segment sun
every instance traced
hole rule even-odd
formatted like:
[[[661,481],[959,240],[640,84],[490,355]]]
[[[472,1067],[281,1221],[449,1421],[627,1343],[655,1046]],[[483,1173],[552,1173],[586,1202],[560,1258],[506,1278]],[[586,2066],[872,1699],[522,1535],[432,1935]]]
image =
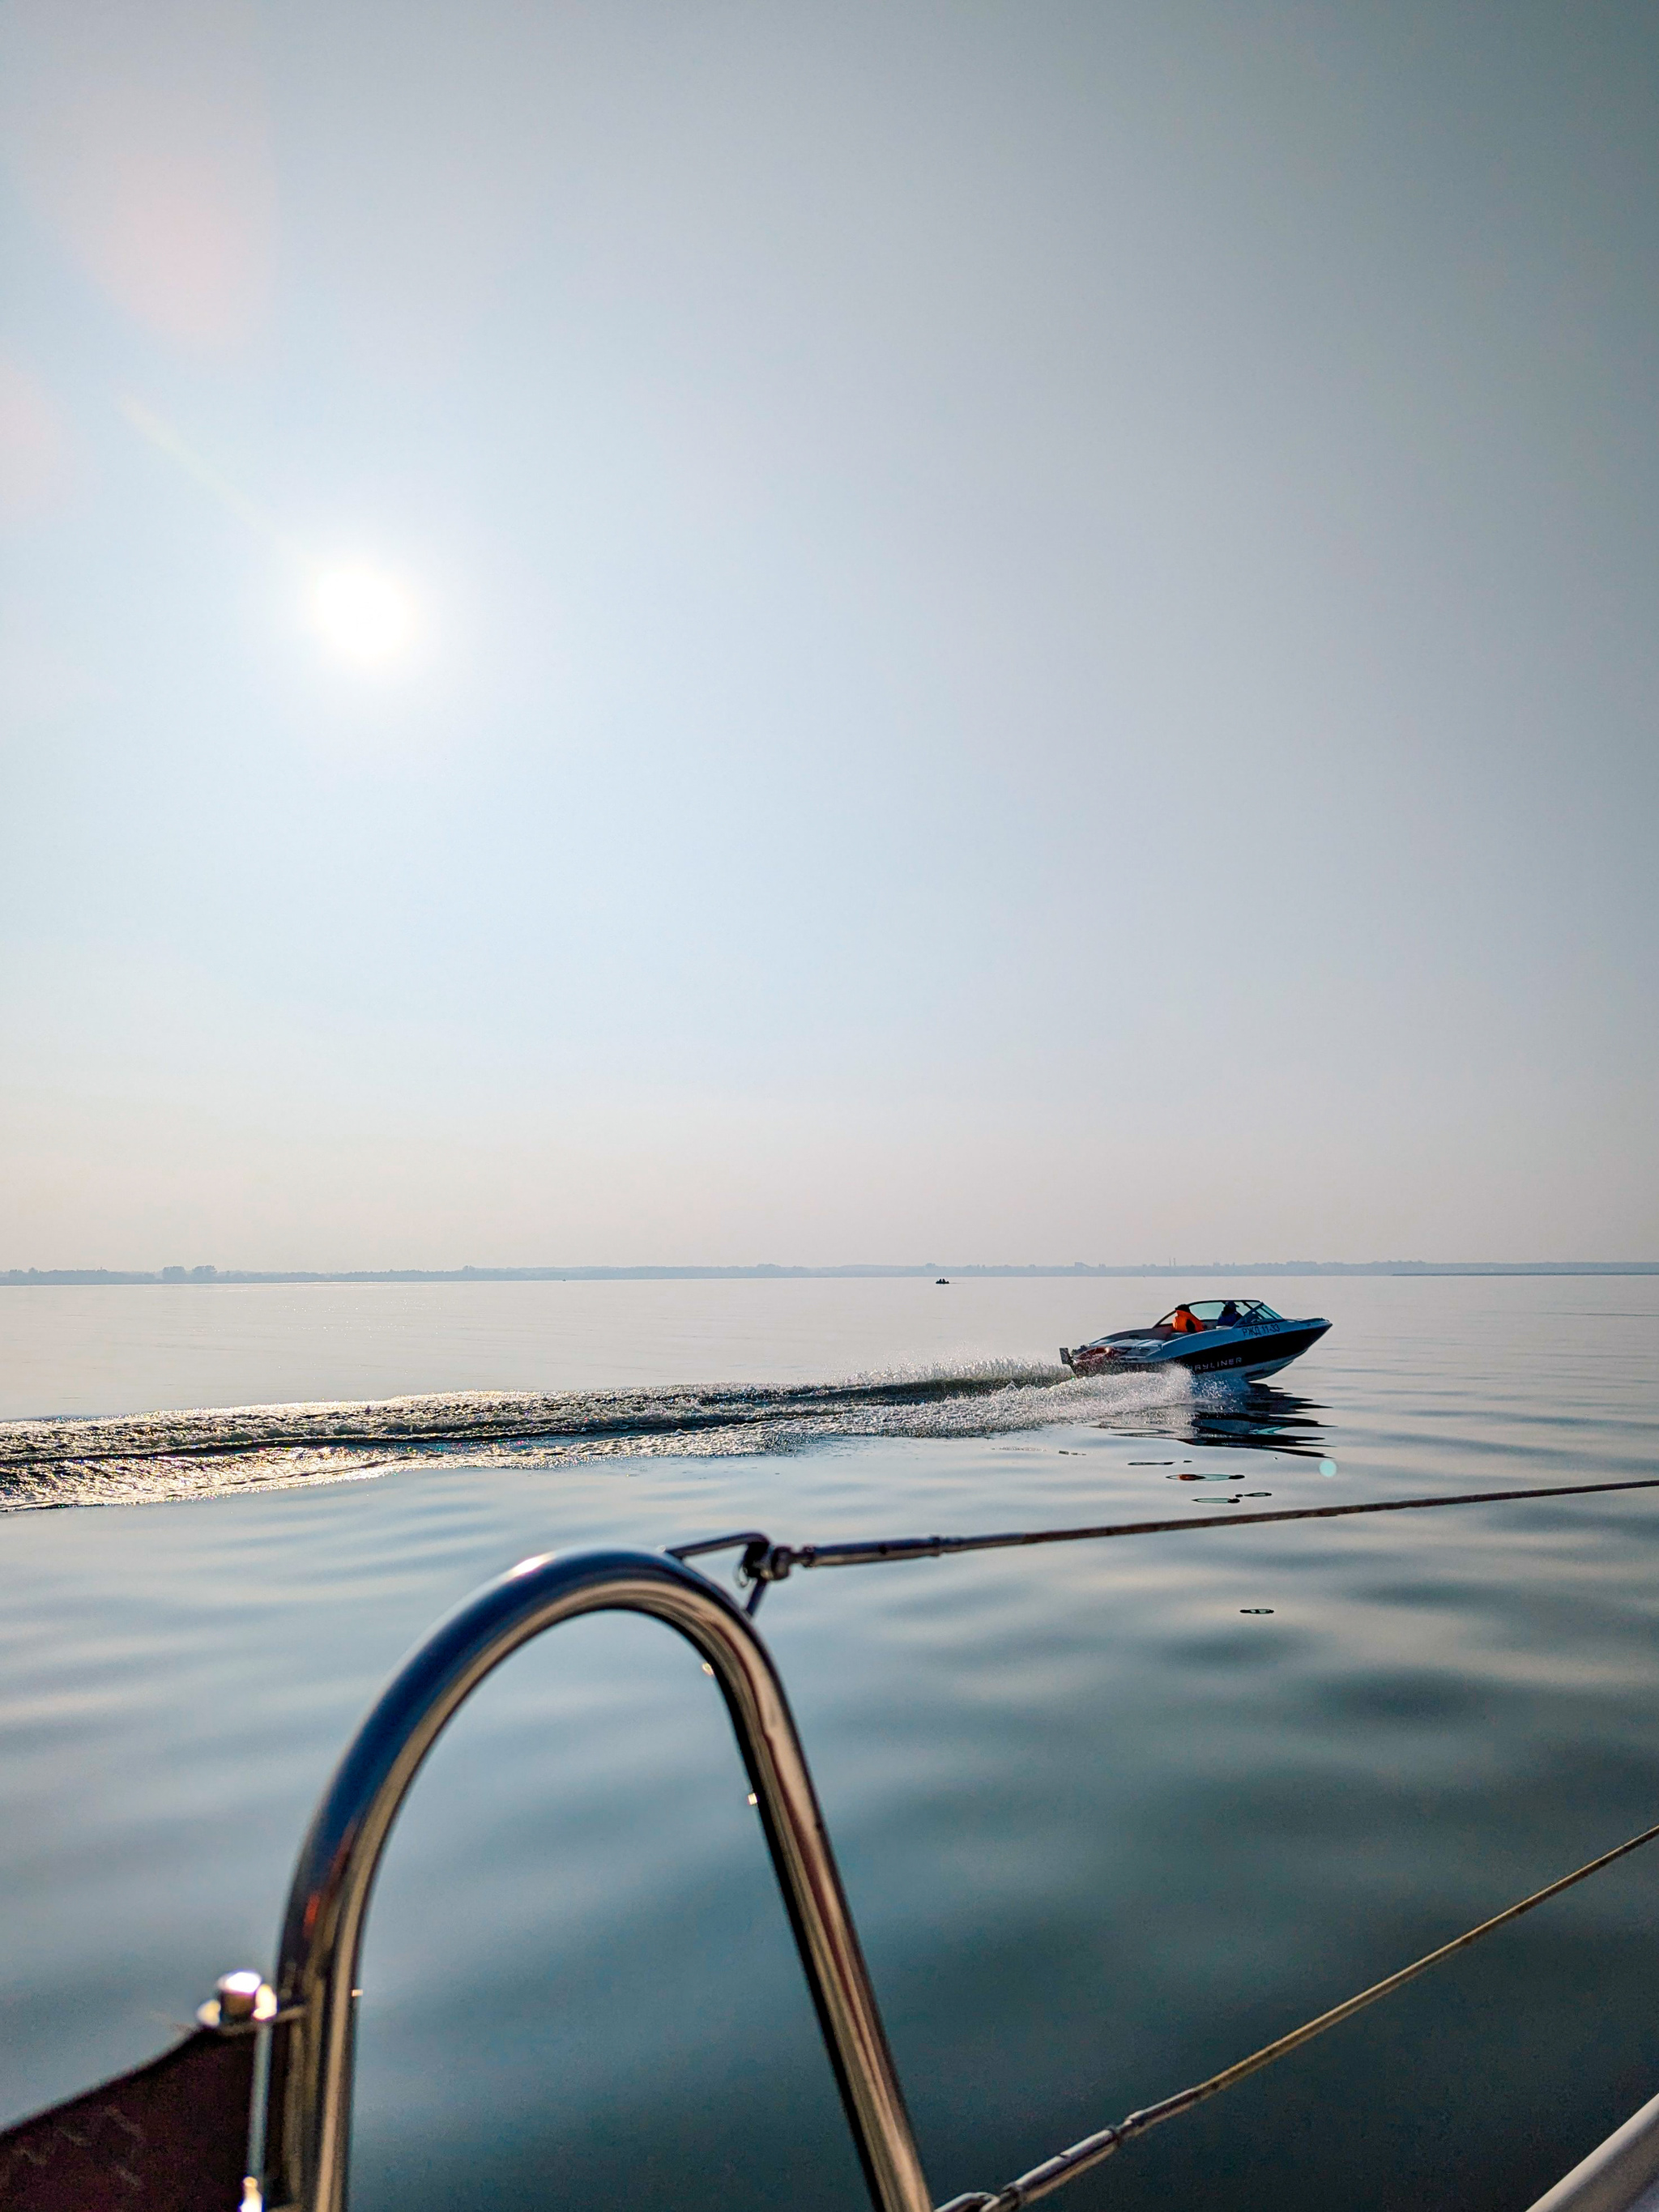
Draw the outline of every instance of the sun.
[[[325,640],[340,655],[366,668],[387,666],[405,656],[416,635],[416,610],[410,593],[397,578],[368,562],[352,562],[329,565],[315,574],[310,603],[313,618]]]

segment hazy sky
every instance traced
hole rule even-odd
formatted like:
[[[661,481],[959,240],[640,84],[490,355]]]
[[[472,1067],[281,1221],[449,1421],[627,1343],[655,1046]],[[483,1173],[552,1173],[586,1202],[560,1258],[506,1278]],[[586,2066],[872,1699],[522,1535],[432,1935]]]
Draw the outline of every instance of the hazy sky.
[[[0,466],[3,470],[0,1266],[1648,1255],[1658,1251],[1659,15],[1650,5],[1150,0],[428,6],[412,0],[9,0],[1,15]],[[317,577],[344,568],[409,621],[406,644],[366,666],[318,619]]]

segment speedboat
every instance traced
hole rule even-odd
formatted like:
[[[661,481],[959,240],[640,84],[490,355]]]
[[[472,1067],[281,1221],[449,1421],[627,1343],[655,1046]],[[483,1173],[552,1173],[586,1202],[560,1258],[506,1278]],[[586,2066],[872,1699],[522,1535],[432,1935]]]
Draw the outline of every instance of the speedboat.
[[[1324,1318],[1287,1319],[1259,1300],[1228,1298],[1182,1304],[1151,1327],[1115,1333],[1076,1347],[1060,1347],[1060,1359],[1078,1376],[1173,1367],[1200,1374],[1225,1374],[1251,1380],[1278,1372],[1320,1340],[1332,1325]]]

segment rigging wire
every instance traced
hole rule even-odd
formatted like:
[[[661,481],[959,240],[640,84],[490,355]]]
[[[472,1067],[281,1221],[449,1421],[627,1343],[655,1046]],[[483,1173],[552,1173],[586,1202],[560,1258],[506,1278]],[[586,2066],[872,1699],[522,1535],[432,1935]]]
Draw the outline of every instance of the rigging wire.
[[[1091,2169],[1136,2136],[1193,2108],[1296,2050],[1451,1956],[1659,1837],[1659,1824],[1650,1827],[1202,2081],[1127,2116],[1124,2120],[1086,2137],[1034,2167],[995,2193],[969,2192],[952,2199],[937,2212],[1016,2212]]]
[[[774,1543],[763,1532],[747,1530],[668,1548],[669,1556],[684,1560],[741,1547],[738,1580],[751,1589],[747,1610],[753,1615],[768,1585],[786,1579],[793,1570],[858,1565],[1055,1543],[1105,1540],[1382,1513],[1659,1488],[1659,1476],[1590,1483],[1385,1500],[1221,1515],[1200,1521],[1181,1518],[960,1536],[942,1535],[836,1542],[795,1547]]]

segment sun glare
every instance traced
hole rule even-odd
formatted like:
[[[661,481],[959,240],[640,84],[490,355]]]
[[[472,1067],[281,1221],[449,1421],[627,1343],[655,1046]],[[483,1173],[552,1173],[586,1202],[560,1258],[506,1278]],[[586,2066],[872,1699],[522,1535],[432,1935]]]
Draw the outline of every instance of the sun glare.
[[[312,593],[313,615],[322,635],[337,653],[365,667],[387,665],[404,655],[413,641],[416,629],[415,607],[408,592],[395,578],[367,563],[347,563],[326,568],[316,575]]]

